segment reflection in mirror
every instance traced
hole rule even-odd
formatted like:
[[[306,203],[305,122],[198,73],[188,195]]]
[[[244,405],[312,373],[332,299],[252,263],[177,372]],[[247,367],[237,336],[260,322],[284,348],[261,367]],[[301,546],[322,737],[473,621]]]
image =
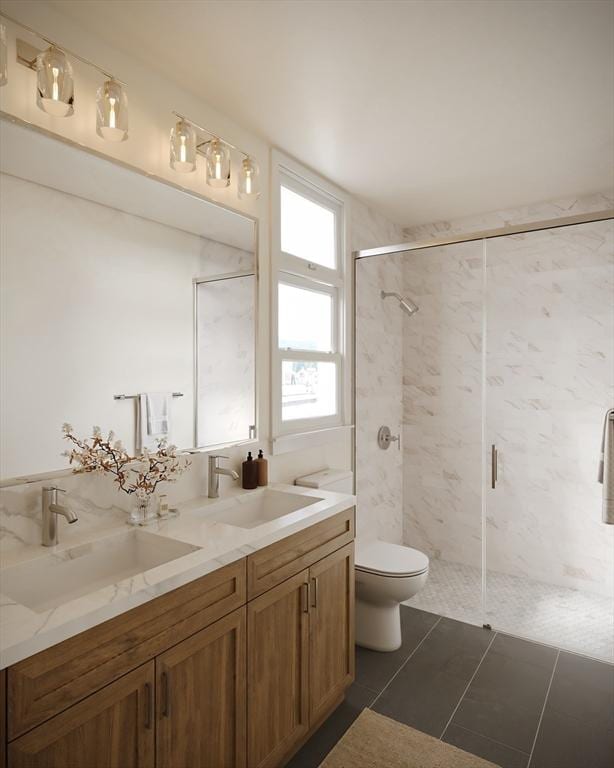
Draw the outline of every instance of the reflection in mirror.
[[[87,436],[95,424],[105,432],[112,429],[132,453],[163,431],[181,450],[246,440],[255,418],[255,229],[253,221],[176,188],[17,123],[0,120],[0,156],[1,316],[0,331],[1,397],[0,480],[66,469],[61,424],[71,422],[77,434]],[[203,296],[196,319],[195,284],[208,276],[250,272],[250,277],[202,284]],[[197,326],[200,368],[196,377]],[[225,382],[212,373],[229,376]]]
[[[255,433],[255,365],[254,346],[255,324],[255,274],[238,273],[233,275],[204,278],[196,283],[197,338],[197,444],[210,445],[249,440]]]

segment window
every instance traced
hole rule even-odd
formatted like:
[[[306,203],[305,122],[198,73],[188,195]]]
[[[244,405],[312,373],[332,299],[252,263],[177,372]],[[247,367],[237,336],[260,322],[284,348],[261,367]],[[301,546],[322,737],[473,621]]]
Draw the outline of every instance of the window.
[[[282,184],[280,194],[281,206],[281,248],[284,253],[334,269],[336,265],[335,226],[335,215],[334,211],[305,197]]]
[[[273,311],[276,340],[273,358],[273,430],[276,437],[347,424],[349,408],[349,339],[349,294],[345,224],[346,201],[342,193],[280,155],[280,161],[273,170],[273,244],[276,287]]]

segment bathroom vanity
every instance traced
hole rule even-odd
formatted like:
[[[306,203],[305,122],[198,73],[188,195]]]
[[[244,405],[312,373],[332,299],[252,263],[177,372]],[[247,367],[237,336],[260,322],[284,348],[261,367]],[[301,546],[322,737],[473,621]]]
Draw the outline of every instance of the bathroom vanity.
[[[160,524],[156,535],[181,537],[203,546],[143,575],[143,590],[150,592],[154,582],[158,591],[203,570],[210,571],[152,599],[140,594],[147,601],[55,643],[54,637],[70,634],[78,624],[97,622],[97,612],[78,616],[86,608],[89,595],[39,614],[53,625],[36,632],[28,642],[25,627],[8,622],[3,637],[3,658],[15,657],[30,643],[50,646],[7,666],[0,674],[7,729],[2,740],[7,768],[74,765],[105,768],[210,766],[214,768],[282,766],[341,700],[354,675],[354,513],[352,496],[303,490],[295,494],[284,488],[279,495],[303,497],[298,510],[248,529],[221,521],[237,518],[237,506],[244,519],[264,504],[249,493],[185,515],[175,522]],[[22,634],[22,642],[6,648],[10,634]],[[230,544],[232,531],[245,556],[236,547],[221,555]],[[112,610],[131,604],[132,594]]]

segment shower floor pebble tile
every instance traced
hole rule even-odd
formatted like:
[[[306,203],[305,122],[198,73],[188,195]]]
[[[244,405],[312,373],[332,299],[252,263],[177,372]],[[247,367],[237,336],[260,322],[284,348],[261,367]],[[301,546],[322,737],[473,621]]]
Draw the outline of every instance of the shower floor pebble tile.
[[[490,571],[486,575],[486,613],[482,613],[481,598],[482,577],[480,569],[461,564],[433,559],[430,565],[428,581],[424,589],[407,603],[411,607],[478,625],[487,623],[497,630],[570,650],[605,661],[614,662],[614,600],[599,595]]]

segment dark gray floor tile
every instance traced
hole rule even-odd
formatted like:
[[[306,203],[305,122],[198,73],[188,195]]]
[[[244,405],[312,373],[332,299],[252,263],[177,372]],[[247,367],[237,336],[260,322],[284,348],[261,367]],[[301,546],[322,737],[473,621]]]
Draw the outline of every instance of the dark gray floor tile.
[[[355,683],[347,689],[346,698],[291,760],[285,768],[316,768],[339,740],[364,708],[368,707],[376,695],[371,691]]]
[[[614,666],[566,652],[561,652],[554,675],[547,703],[547,708],[589,723],[602,722],[610,728],[614,730]]]
[[[373,709],[396,720],[435,736],[440,736],[491,640],[492,633],[477,627],[448,619],[442,619],[374,704]]]
[[[558,649],[545,645],[509,635],[498,633],[495,641],[492,650],[519,661],[524,661],[537,666],[541,666],[546,668],[552,673],[553,660],[558,653]]]
[[[439,620],[439,616],[406,606],[401,606],[402,647],[396,651],[384,653],[356,647],[356,682],[379,693],[398,670],[436,622]]]
[[[554,649],[507,636],[498,635],[485,657],[477,673],[454,716],[453,723],[523,752],[530,753],[539,722],[557,653]]]
[[[526,768],[529,760],[529,754],[524,753],[453,724],[446,729],[443,740],[461,749],[490,761],[503,768]]]
[[[614,764],[614,731],[601,724],[593,725],[546,708],[529,768],[611,768]]]

